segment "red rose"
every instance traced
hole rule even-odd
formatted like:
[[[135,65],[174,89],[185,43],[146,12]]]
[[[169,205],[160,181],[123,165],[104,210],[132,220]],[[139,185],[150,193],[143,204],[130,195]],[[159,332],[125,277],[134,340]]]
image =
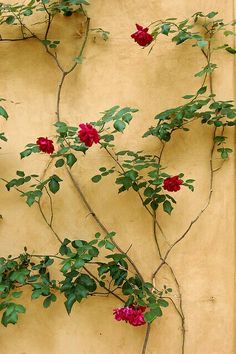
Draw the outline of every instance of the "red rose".
[[[46,137],[47,138],[41,137],[39,137],[36,142],[39,147],[40,151],[42,151],[42,152],[50,154],[54,152],[54,148],[53,141],[49,139]]]
[[[144,47],[145,46],[149,45],[153,40],[153,36],[151,34],[147,33],[149,29],[148,27],[144,28],[141,26],[137,24],[136,23],[136,27],[138,31],[132,34],[131,36],[139,45]]]
[[[175,192],[179,190],[180,190],[180,185],[184,184],[183,183],[183,180],[179,179],[179,176],[175,176],[167,178],[164,181],[164,189],[170,192]]]
[[[131,306],[121,308],[117,308],[113,310],[113,314],[115,315],[115,319],[118,321],[125,321],[134,326],[140,326],[145,324],[144,313],[146,311],[146,307],[140,306],[135,306],[131,305]]]
[[[81,124],[78,126],[82,129],[78,132],[78,135],[80,139],[81,142],[84,142],[87,147],[91,147],[93,143],[97,144],[99,142],[100,138],[100,137],[96,129],[90,124],[86,123],[87,124]]]

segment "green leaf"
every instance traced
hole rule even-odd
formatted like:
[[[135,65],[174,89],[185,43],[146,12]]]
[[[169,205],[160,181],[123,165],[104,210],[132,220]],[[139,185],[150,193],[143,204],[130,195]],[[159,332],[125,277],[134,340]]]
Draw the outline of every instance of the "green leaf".
[[[127,281],[123,284],[122,289],[122,293],[125,295],[131,295],[134,291],[134,290],[130,282],[128,281]]]
[[[49,183],[49,189],[53,194],[57,193],[60,188],[59,182],[58,181],[56,177],[58,176],[55,175],[51,177]]]
[[[190,99],[194,97],[196,95],[184,95],[186,96],[182,96],[182,98],[186,99]]]
[[[161,306],[162,307],[168,307],[169,305],[169,304],[166,300],[162,299],[158,299],[157,304]]]
[[[226,50],[227,51],[232,54],[236,54],[236,50],[231,47],[227,47]]]
[[[213,12],[211,12],[206,15],[208,18],[213,18],[214,17],[219,13],[217,12],[211,11]]]
[[[1,106],[0,107],[0,115],[6,119],[7,121],[8,118],[8,114],[5,109]]]
[[[235,35],[235,32],[234,31],[230,31],[226,30],[228,31],[224,31],[224,35],[227,36],[231,35]]]
[[[161,33],[168,36],[168,35],[170,31],[170,24],[166,23],[167,24],[163,24],[161,27]]]
[[[21,177],[24,177],[25,175],[26,174],[22,171],[18,171],[20,170],[16,171],[16,174]]]
[[[208,45],[208,41],[202,40],[198,41],[197,40],[197,45],[201,48],[202,48]]]
[[[170,202],[166,200],[163,204],[163,210],[170,215],[173,209],[173,208]]]
[[[76,163],[77,159],[73,153],[70,153],[66,155],[67,164],[70,168]]]
[[[20,291],[17,291],[19,292],[15,292],[11,293],[12,297],[17,298],[19,298],[22,294],[24,292]]]
[[[28,149],[24,150],[24,151],[20,153],[21,159],[22,159],[30,155],[31,155],[32,151],[32,149]]]
[[[224,136],[215,136],[214,141],[218,143],[221,143],[225,141],[226,139],[226,137]]]
[[[130,171],[125,172],[125,177],[129,177],[132,181],[135,181],[138,176],[138,172],[134,170],[130,170]]]
[[[230,153],[232,153],[232,149],[228,148],[220,148],[216,150],[221,153],[221,158],[224,160],[228,159]]]
[[[145,313],[144,316],[145,321],[149,323],[153,322],[157,317],[161,317],[162,315],[162,311],[160,307],[156,307],[158,308],[153,309],[148,312]]]
[[[99,276],[100,276],[108,272],[110,268],[109,267],[107,264],[103,264],[98,267],[98,272]]]
[[[123,132],[126,126],[126,125],[123,121],[119,120],[116,120],[113,125],[116,130],[120,132]]]
[[[74,265],[76,269],[78,269],[84,266],[85,265],[85,261],[79,258],[79,259],[76,260]]]
[[[7,139],[4,133],[0,133],[0,140],[7,142],[5,141],[7,141]]]
[[[13,16],[8,16],[5,22],[9,25],[13,24],[15,20],[15,17]]]
[[[63,166],[65,162],[64,159],[60,159],[56,161],[55,166],[56,167],[58,168]]]
[[[70,314],[73,306],[76,301],[76,297],[74,293],[71,293],[68,297],[66,301],[64,303],[68,314]]]
[[[24,17],[25,16],[29,16],[33,14],[33,11],[29,8],[27,9],[23,12]]]
[[[204,94],[206,92],[207,88],[207,86],[204,86],[200,88],[197,92],[198,95]]]
[[[101,175],[96,175],[91,178],[91,179],[94,183],[98,183],[101,179],[102,178]]]
[[[196,180],[192,179],[188,179],[187,181],[186,179],[186,183],[192,183]]]
[[[115,245],[109,241],[107,239],[105,243],[105,248],[112,251],[115,249]]]

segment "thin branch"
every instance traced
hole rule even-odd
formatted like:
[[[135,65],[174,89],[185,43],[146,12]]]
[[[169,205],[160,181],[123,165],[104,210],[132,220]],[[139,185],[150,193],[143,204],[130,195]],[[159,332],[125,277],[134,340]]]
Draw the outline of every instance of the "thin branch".
[[[0,37],[0,42],[9,42],[22,41],[34,38],[36,37],[33,35],[29,36],[20,38],[4,38]]]
[[[67,74],[64,72],[63,71],[62,75],[58,88],[57,99],[56,108],[56,112],[57,122],[61,121],[60,120],[60,107],[61,93],[62,87]]]
[[[104,285],[101,287],[108,291],[108,293],[112,294],[112,295],[118,299],[123,303],[125,303],[125,301],[118,295],[113,291],[109,289]],[[84,266],[83,269],[94,279],[99,283],[97,284],[100,284],[100,280],[94,275]]]
[[[149,322],[147,325],[146,332],[145,336],[142,350],[142,354],[146,354],[146,351],[149,338],[150,333],[151,325]]]
[[[53,233],[57,239],[61,244],[63,243],[59,236],[54,229],[50,223],[50,221],[49,223],[43,211],[41,206],[40,202],[41,201],[37,202],[40,212],[44,220]]]
[[[49,198],[50,204],[50,212],[51,214],[50,223],[49,223],[51,227],[52,225],[54,216],[53,207],[53,203],[52,198],[47,188],[48,187],[44,187]]]
[[[157,226],[156,221],[156,211],[154,211],[153,218],[153,232],[154,238],[158,252],[160,258],[162,261],[162,256],[160,247],[157,236],[156,227]]]
[[[210,159],[210,181],[209,192],[206,204],[205,205],[196,216],[190,223],[186,230],[184,232],[171,246],[165,254],[161,263],[158,267],[153,274],[155,278],[156,275],[164,264],[169,255],[175,246],[184,239],[187,234],[188,234],[192,227],[198,220],[208,207],[210,203],[212,197],[213,189],[213,179],[214,175],[213,164],[213,155],[216,143],[215,143],[214,139],[216,134],[216,128],[217,130],[216,126],[214,129],[213,138],[213,142],[211,150]]]
[[[92,216],[96,222],[98,224],[105,234],[108,234],[109,232],[108,230],[95,213],[91,206],[87,200],[78,182],[79,181],[76,181],[70,170],[67,167],[67,171],[69,176],[81,198],[83,202],[87,208],[89,212]],[[140,272],[135,264],[128,254],[126,254],[126,257],[129,262],[133,267],[137,274],[140,278],[143,282],[144,280]],[[118,251],[122,253],[125,253],[112,238],[111,241],[115,246]]]

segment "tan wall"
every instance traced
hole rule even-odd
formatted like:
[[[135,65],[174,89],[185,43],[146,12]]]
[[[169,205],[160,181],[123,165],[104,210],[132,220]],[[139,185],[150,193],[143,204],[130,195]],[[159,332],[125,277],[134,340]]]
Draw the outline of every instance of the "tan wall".
[[[111,32],[111,39],[105,43],[99,39],[94,42],[91,35],[85,55],[85,62],[67,80],[62,91],[62,119],[73,125],[99,118],[98,113],[116,104],[138,107],[137,117],[117,143],[119,148],[142,149],[152,153],[158,153],[160,147],[155,139],[141,139],[141,135],[152,123],[153,115],[167,107],[167,100],[174,106],[181,102],[180,97],[197,89],[200,83],[191,77],[204,63],[200,53],[188,45],[176,47],[167,39],[162,39],[149,56],[146,51],[133,44],[130,35],[134,30],[134,23],[146,24],[158,18],[175,17],[184,18],[199,10],[204,12],[218,10],[227,21],[233,18],[233,1],[153,0],[145,2],[138,0],[95,0],[89,8],[92,28],[101,27]],[[232,157],[216,175],[214,183],[214,192],[211,204],[187,237],[174,251],[169,260],[180,282],[186,321],[186,354],[234,354],[234,348],[234,248],[235,198],[233,186],[234,163]],[[114,298],[90,298],[74,308],[69,318],[66,313],[62,299],[45,311],[42,307],[41,300],[30,301],[30,293],[26,297],[27,311],[16,326],[0,327],[0,354],[140,354],[145,333],[145,327],[135,328],[113,320],[112,309],[120,305]],[[26,143],[33,141],[39,136],[49,136],[53,134],[52,124],[55,120],[56,91],[59,79],[59,72],[40,44],[32,40],[22,42],[0,43],[1,52],[0,61],[1,73],[0,78],[1,96],[20,104],[8,104],[10,119],[4,126],[9,142],[0,153],[0,174],[6,178],[12,178],[17,169],[42,174],[48,160],[46,156],[37,156],[21,161],[19,155]],[[74,171],[94,209],[109,230],[115,230],[122,249],[127,249],[132,243],[130,254],[136,261],[148,281],[157,264],[157,253],[154,244],[150,217],[142,208],[136,195],[132,192],[119,196],[109,177],[96,186],[88,181],[95,174],[98,167],[111,161],[97,148],[93,148],[85,159],[81,158]],[[177,195],[178,204],[171,217],[161,214],[159,220],[170,242],[176,239],[205,204],[209,186],[209,156],[212,132],[210,128],[195,123],[190,133],[178,133],[165,151],[164,163],[173,174],[182,171],[191,178],[196,179],[196,190],[194,194],[188,191],[183,191]],[[58,246],[52,234],[43,221],[36,207],[29,208],[15,191],[7,192],[1,183],[1,213],[4,219],[0,220],[1,255],[18,254],[26,244],[30,251],[38,253],[54,253]],[[99,228],[91,218],[65,172],[60,172],[65,182],[62,191],[55,196],[55,228],[62,237],[89,239]],[[170,305],[163,317],[153,324],[147,354],[181,354],[181,328],[179,319]],[[81,42],[76,35],[79,20],[74,17],[66,18],[62,16],[55,23],[51,38],[65,40],[59,50],[59,55],[66,65],[77,52]],[[214,88],[221,99],[233,98],[233,56],[217,53],[217,61],[220,67],[214,76]],[[169,284],[172,279],[163,272],[159,284]],[[11,30],[8,35],[16,36],[19,32]],[[233,146],[233,134],[227,131],[230,136]]]

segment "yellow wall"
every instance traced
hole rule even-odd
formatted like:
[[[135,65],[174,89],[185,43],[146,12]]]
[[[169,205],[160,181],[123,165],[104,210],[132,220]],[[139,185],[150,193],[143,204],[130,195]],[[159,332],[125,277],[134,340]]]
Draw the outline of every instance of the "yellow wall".
[[[192,78],[194,73],[205,64],[199,52],[188,45],[176,46],[171,44],[168,38],[160,40],[150,55],[132,42],[130,35],[134,30],[134,23],[147,24],[158,18],[173,17],[185,18],[200,10],[204,12],[217,11],[229,22],[233,17],[233,1],[153,0],[145,2],[138,0],[93,0],[89,10],[92,28],[101,27],[111,32],[110,40],[105,42],[90,35],[83,65],[78,68],[67,78],[62,93],[61,118],[72,125],[97,120],[100,112],[116,104],[140,108],[136,118],[118,142],[118,148],[143,149],[151,153],[158,153],[160,146],[155,138],[141,139],[142,134],[152,123],[154,114],[168,107],[167,100],[173,107],[181,102],[181,96],[195,91],[199,86],[198,80]],[[215,176],[212,203],[187,237],[175,250],[169,259],[179,279],[186,319],[186,354],[234,354],[234,325],[234,246],[235,198],[233,186],[234,163],[232,157]],[[140,354],[145,333],[145,327],[136,328],[113,320],[112,309],[120,305],[114,298],[91,298],[75,306],[70,317],[66,314],[62,298],[47,310],[42,308],[41,300],[30,301],[30,292],[26,298],[27,311],[16,326],[0,327],[0,354]],[[54,134],[52,124],[55,120],[56,91],[60,76],[58,70],[41,45],[33,40],[20,42],[0,42],[0,84],[2,96],[15,102],[7,105],[10,118],[4,128],[9,141],[0,152],[0,175],[8,179],[13,178],[17,169],[42,174],[48,161],[48,156],[36,156],[20,161],[19,154],[27,143],[35,141],[38,136],[50,136]],[[148,281],[157,264],[157,252],[153,241],[151,219],[141,206],[135,192],[118,195],[111,176],[97,185],[88,182],[99,166],[110,163],[109,158],[95,146],[74,168],[74,174],[80,183],[88,199],[107,228],[117,232],[117,240],[124,250],[132,244],[130,255],[134,258]],[[169,143],[164,155],[164,163],[173,174],[182,171],[190,178],[196,179],[196,189],[194,193],[182,190],[177,196],[178,203],[171,217],[161,214],[159,220],[171,243],[176,239],[205,204],[209,186],[209,159],[212,129],[195,122],[190,133],[176,133],[175,138]],[[36,206],[29,208],[15,191],[8,192],[1,183],[0,210],[3,217],[0,221],[1,255],[17,255],[26,244],[30,251],[37,253],[54,253],[58,246],[51,232],[43,222]],[[64,182],[62,191],[55,195],[55,228],[61,237],[90,239],[99,228],[91,217],[65,172],[60,172]],[[173,309],[170,305],[164,316],[156,321],[152,327],[147,354],[181,354],[181,325]],[[66,67],[82,43],[77,34],[80,24],[80,18],[60,16],[55,22],[50,38],[63,40],[58,54]],[[216,60],[220,68],[214,75],[214,89],[221,99],[233,98],[233,56],[217,53]],[[172,280],[164,270],[160,279],[160,284],[169,284]],[[19,34],[18,29],[5,29],[5,35],[15,37]],[[232,131],[227,130],[232,146],[233,142]],[[47,174],[54,173],[51,167]]]

